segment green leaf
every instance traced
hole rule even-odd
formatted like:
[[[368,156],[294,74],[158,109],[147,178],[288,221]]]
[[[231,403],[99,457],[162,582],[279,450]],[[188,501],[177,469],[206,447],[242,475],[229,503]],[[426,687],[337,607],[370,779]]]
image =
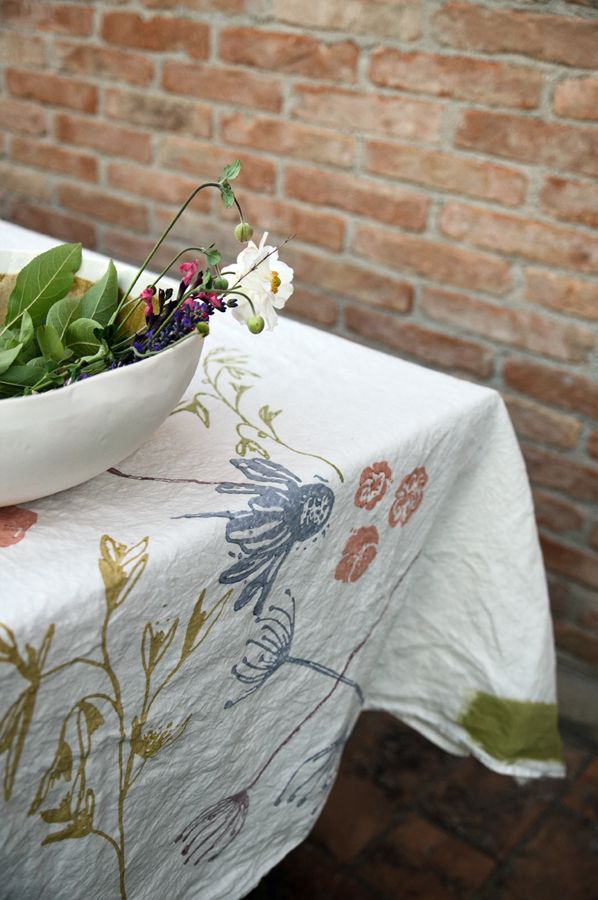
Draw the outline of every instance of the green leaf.
[[[236,178],[239,174],[241,170],[241,162],[237,159],[231,163],[226,165],[223,170],[220,181],[223,182],[227,181],[231,181]]]
[[[23,344],[17,344],[16,346],[10,349],[0,350],[0,375],[7,371],[12,365],[22,348]]]
[[[20,271],[8,302],[6,319],[2,331],[16,323],[26,309],[30,314],[34,325],[42,324],[50,307],[58,300],[64,297],[72,287],[75,273],[81,265],[81,243],[65,244],[47,251],[37,256]]]
[[[222,201],[225,208],[229,208],[233,206],[234,202],[234,193],[228,181],[223,181],[220,185],[220,189]]]
[[[111,260],[104,276],[89,289],[81,299],[81,316],[95,321],[102,325],[107,325],[117,305],[118,299],[118,281],[117,270]]]
[[[81,299],[75,297],[67,296],[55,303],[50,309],[47,316],[46,324],[53,326],[56,330],[61,341],[65,340],[66,332],[70,324],[78,318],[81,314]]]
[[[56,362],[60,362],[65,356],[65,348],[56,329],[53,325],[40,325],[37,329],[36,335],[39,346],[44,357],[48,360]]]
[[[23,345],[25,347],[29,345],[33,340],[34,336],[34,327],[32,319],[28,311],[24,311],[21,317],[19,340]]]
[[[23,386],[32,386],[38,382],[44,373],[49,368],[46,360],[42,358],[37,358],[24,365],[13,365],[0,376],[0,390]]]
[[[212,245],[205,250],[204,253],[209,266],[217,266],[221,261],[221,255],[217,248]]]
[[[96,321],[88,318],[80,318],[74,322],[68,327],[66,335],[66,343],[76,356],[83,358],[94,356],[100,351],[102,342],[96,333],[102,330],[102,326]]]

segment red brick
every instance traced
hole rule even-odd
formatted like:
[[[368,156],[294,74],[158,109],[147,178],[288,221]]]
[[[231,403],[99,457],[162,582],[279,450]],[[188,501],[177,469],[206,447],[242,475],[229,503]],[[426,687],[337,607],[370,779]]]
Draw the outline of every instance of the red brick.
[[[478,50],[489,53],[518,53],[538,59],[578,67],[592,68],[596,62],[596,49],[598,38],[598,23],[585,19],[507,9],[487,8],[463,2],[449,2],[432,17],[435,36],[441,43],[468,50]]]
[[[492,293],[503,294],[510,288],[509,266],[506,261],[486,253],[453,246],[424,238],[418,238],[383,229],[372,225],[362,225],[357,228],[354,239],[354,248],[357,253],[401,270],[405,269],[435,280],[473,289],[485,290]]]
[[[353,83],[356,79],[359,48],[353,43],[348,41],[326,44],[306,34],[268,31],[254,28],[224,28],[220,36],[220,56],[223,61],[266,69],[289,74],[302,75],[316,79]]]
[[[160,163],[167,168],[187,172],[195,176],[199,181],[212,180],[219,175],[222,168],[238,154],[209,144],[176,136],[165,136],[162,140],[159,153]],[[242,165],[240,182],[244,187],[273,194],[276,184],[276,165],[269,160],[244,153],[238,155]]]
[[[337,174],[295,166],[288,166],[286,170],[285,185],[285,192],[288,197],[298,199],[308,203],[331,206],[410,230],[420,231],[425,228],[428,209],[428,199],[423,195],[407,189],[390,187],[376,182],[351,175]]]
[[[440,189],[487,199],[513,206],[519,205],[524,199],[527,181],[524,175],[510,168],[476,160],[464,155],[380,141],[371,141],[366,144],[367,168],[375,173]]]
[[[301,284],[297,284],[292,299],[285,309],[285,314],[324,327],[330,327],[335,325],[338,319],[338,305],[336,300],[319,292],[312,290]]]
[[[58,188],[59,203],[63,206],[74,211],[83,213],[94,219],[122,225],[126,223],[126,227],[135,231],[146,231],[148,224],[148,215],[146,207],[141,204],[126,200],[100,189],[92,189],[87,187],[64,184]]]
[[[598,384],[589,379],[566,370],[549,367],[519,359],[512,358],[506,361],[503,371],[503,379],[507,385],[539,400],[570,410],[583,413],[598,420]]]
[[[100,243],[101,252],[117,260],[130,263],[139,266],[149,254],[154,244],[154,240],[132,234],[128,231],[121,231],[110,228],[105,228]],[[169,259],[174,258],[178,250],[172,247]],[[150,268],[155,271],[158,263],[153,259]]]
[[[0,184],[2,188],[2,193],[8,192],[21,194],[27,197],[49,199],[51,192],[51,187],[46,176],[25,167],[18,166],[13,163],[3,162],[0,166]]]
[[[300,158],[310,161],[324,163],[343,168],[352,167],[356,144],[355,138],[322,128],[260,116],[248,116],[238,113],[220,116],[220,125],[222,138],[229,143],[246,146],[276,154]]]
[[[124,191],[170,204],[181,205],[198,185],[197,180],[182,177],[167,173],[161,173],[149,168],[126,162],[110,162],[106,173],[108,184],[113,187]],[[210,196],[208,192],[202,192],[193,201],[195,210],[200,209],[207,211],[211,208]]]
[[[11,94],[18,97],[52,105],[67,107],[90,113],[95,112],[97,107],[97,87],[69,78],[65,78],[51,74],[47,72],[39,73],[28,72],[15,69],[7,69],[5,73],[6,84]]]
[[[294,236],[299,241],[316,245],[337,251],[342,249],[344,243],[345,223],[340,217],[315,209],[299,206],[287,201],[281,201],[256,194],[250,194],[243,191],[238,194],[245,216],[259,232],[270,231],[284,237]]]
[[[36,135],[42,135],[47,133],[47,115],[44,110],[33,104],[24,103],[19,101],[0,97],[0,120],[6,130]]]
[[[6,30],[0,33],[0,62],[6,64],[15,64],[23,66],[43,67],[47,62],[46,43],[42,38],[27,34],[21,34],[17,32]]]
[[[584,517],[576,506],[566,501],[536,490],[533,492],[536,517],[539,526],[548,528],[554,531],[563,532],[577,531],[584,525]],[[551,589],[551,598],[554,593]]]
[[[150,162],[152,153],[151,146],[151,136],[145,133],[88,118],[78,117],[68,114],[56,113],[54,117],[54,132],[57,139],[66,144],[88,147],[109,155],[125,156],[140,162]]]
[[[419,36],[421,17],[421,0],[377,0],[373,3],[369,0],[353,0],[349,3],[343,0],[272,0],[272,14],[275,19],[296,25],[303,29],[318,28],[346,31],[353,34],[374,35],[388,40],[397,39],[404,41],[411,40]]]
[[[590,319],[598,320],[598,285],[594,283],[560,275],[540,269],[529,267],[525,273],[525,298],[532,302],[550,308],[568,315],[578,316]]]
[[[598,469],[576,463],[566,457],[562,457],[530,445],[524,445],[523,450],[531,480],[536,484],[556,489],[567,494],[572,498],[587,502],[598,502]]]
[[[387,897],[421,898],[427,900],[448,900],[448,898],[471,897],[495,868],[495,861],[490,856],[443,829],[438,827],[416,812],[408,812],[398,825],[386,835],[376,848],[368,852],[367,860],[358,865],[356,871],[363,879],[372,884]]]
[[[212,100],[263,109],[277,113],[282,108],[282,91],[280,81],[264,75],[253,74],[233,67],[225,67],[209,65],[193,65],[172,61],[163,71],[162,88],[175,93],[194,96],[204,100]]]
[[[160,16],[145,18],[133,12],[121,11],[104,12],[101,31],[102,37],[105,41],[129,48],[136,48],[151,51],[165,51],[171,53],[181,49],[194,59],[206,59],[209,52],[209,28],[206,24],[183,18]]]
[[[64,241],[73,242],[81,242],[88,250],[96,247],[96,226],[92,224],[49,207],[43,207],[38,204],[30,204],[21,200],[12,204],[10,219],[23,227],[47,234]]]
[[[420,306],[429,317],[473,332],[494,341],[507,344],[566,361],[583,361],[596,343],[596,336],[592,331],[569,323],[561,323],[532,312],[493,304],[464,295],[451,293],[440,289],[424,288]]]
[[[577,182],[557,177],[550,177],[546,181],[540,197],[540,201],[546,211],[557,218],[580,223],[591,227],[598,228],[598,184]]]
[[[104,46],[94,46],[84,43],[57,41],[54,46],[58,69],[63,72],[73,73],[94,78],[103,78],[145,86],[150,83],[154,75],[154,63],[144,55],[122,50],[117,50]]]
[[[598,459],[598,431],[594,431],[588,436],[587,447],[587,451],[589,455],[593,457]]]
[[[16,161],[41,168],[69,175],[86,181],[97,181],[98,167],[97,160],[91,155],[73,151],[31,139],[14,137],[12,143],[11,155]]]
[[[557,85],[554,96],[554,109],[557,115],[579,119],[590,120],[598,119],[598,77],[586,77],[584,78],[572,78],[564,80]]]
[[[592,665],[598,665],[598,637],[576,626],[557,621],[554,624],[555,641],[558,649],[563,650],[576,657]],[[573,563],[572,559],[566,563]]]
[[[212,110],[208,105],[141,91],[126,91],[118,89],[106,89],[104,96],[104,111],[109,118],[123,120],[130,125],[136,125],[167,132],[184,132],[206,138],[212,135]]]
[[[232,260],[236,258],[241,248],[239,243],[234,236],[234,228],[238,222],[236,210],[230,209],[220,218],[212,213],[196,212],[193,203],[176,223],[169,234],[168,240],[174,244],[178,244],[178,251],[186,244],[197,247],[198,241],[204,244],[214,242],[221,253],[224,260]],[[153,212],[151,226],[153,234],[158,235],[171,225],[176,210],[172,207],[164,207],[156,206]],[[255,238],[261,237],[256,234]]]
[[[564,449],[571,449],[576,445],[581,431],[581,423],[574,417],[556,411],[532,401],[506,394],[504,398],[515,428],[520,435]]]
[[[149,9],[172,10],[178,12],[182,9],[189,10],[193,12],[218,12],[232,14],[246,12],[247,4],[247,0],[141,0],[142,5]],[[130,0],[118,0],[118,2],[124,3],[128,3]]]
[[[413,289],[411,285],[403,281],[379,274],[369,268],[339,258],[311,253],[295,248],[291,244],[285,250],[285,257],[294,268],[297,278],[315,287],[329,291],[335,295],[354,298],[368,304],[401,313],[410,312],[413,300]]]
[[[492,353],[481,345],[424,328],[416,324],[381,313],[370,310],[365,311],[362,306],[348,306],[345,310],[345,322],[348,330],[361,337],[378,343],[423,362],[486,379],[492,372]]]
[[[468,57],[448,56],[419,52],[405,53],[393,48],[378,48],[373,53],[369,74],[370,79],[376,84],[386,87],[476,102],[484,104],[527,109],[535,108],[538,104],[543,80],[542,74],[530,68]]]
[[[442,124],[443,106],[428,101],[386,96],[373,93],[363,93],[312,85],[297,85],[295,89],[295,102],[292,113],[294,117],[320,124],[351,131],[380,133],[395,137],[434,143],[439,140]]]
[[[482,248],[499,251],[582,271],[598,273],[598,236],[589,235],[584,232],[490,211],[454,202],[445,204],[440,221],[440,230],[446,235],[454,239],[470,242]]]
[[[597,129],[577,127],[550,122],[535,118],[510,115],[471,109],[465,112],[456,134],[455,142],[457,146],[489,153],[538,165],[543,165],[589,175],[598,175],[598,133]]]
[[[27,29],[86,36],[91,33],[94,17],[94,10],[92,5],[87,6],[79,4],[54,4],[45,1],[37,2],[18,0],[4,0],[2,11],[5,21]]]

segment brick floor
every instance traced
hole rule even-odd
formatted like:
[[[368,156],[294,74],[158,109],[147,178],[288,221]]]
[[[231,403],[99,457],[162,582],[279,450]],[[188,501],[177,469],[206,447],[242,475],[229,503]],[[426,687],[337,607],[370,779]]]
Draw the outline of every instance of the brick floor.
[[[472,759],[451,757],[387,714],[363,713],[345,749],[338,778],[328,800],[308,839],[266,876],[247,900],[510,900],[598,900],[598,756],[572,738],[566,745],[567,777],[563,780],[546,779],[519,786],[512,779],[494,774]]]

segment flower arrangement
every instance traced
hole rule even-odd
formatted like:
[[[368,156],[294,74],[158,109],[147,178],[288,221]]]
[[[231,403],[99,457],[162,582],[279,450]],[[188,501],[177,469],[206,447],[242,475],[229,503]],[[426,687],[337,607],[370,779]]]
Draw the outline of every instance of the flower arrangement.
[[[108,370],[125,366],[161,352],[193,334],[208,335],[211,316],[231,309],[232,315],[256,334],[277,324],[277,310],[283,307],[293,292],[293,270],[278,258],[278,247],[267,245],[267,232],[256,246],[251,226],[246,222],[231,184],[242,168],[238,160],[225,167],[219,180],[202,184],[193,191],[161,235],[124,293],[120,292],[115,265],[111,260],[103,277],[78,297],[73,291],[74,280],[82,260],[81,243],[64,244],[36,256],[18,274],[7,304],[3,323],[0,319],[0,398],[35,394],[73,383]],[[246,245],[233,264],[222,267],[220,253],[215,245],[184,248],[137,296],[133,291],[162,243],[195,196],[207,187],[218,190],[225,208],[236,207],[240,220],[235,229],[235,238]],[[180,275],[178,290],[160,288],[160,281],[177,262]],[[199,253],[206,259],[203,268],[197,259],[178,263],[188,253]]]

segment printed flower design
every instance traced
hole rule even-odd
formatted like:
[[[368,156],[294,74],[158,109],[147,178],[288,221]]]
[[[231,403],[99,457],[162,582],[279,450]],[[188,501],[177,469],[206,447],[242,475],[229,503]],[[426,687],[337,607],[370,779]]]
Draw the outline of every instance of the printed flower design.
[[[255,602],[253,611],[256,616],[260,615],[282,564],[296,544],[312,540],[324,529],[330,517],[334,502],[334,492],[324,483],[303,484],[299,478],[281,465],[270,460],[237,458],[230,461],[248,480],[248,484],[222,483],[217,486],[217,493],[250,496],[247,510],[188,514],[174,518],[202,518],[223,517],[229,520],[226,529],[227,542],[238,545],[240,552],[238,561],[220,575],[219,581],[223,584],[245,583],[234,605],[235,610],[241,609],[250,602]]]
[[[21,541],[25,536],[30,527],[36,523],[38,518],[38,514],[31,510],[15,506],[0,508],[0,548],[5,548],[13,545]]]
[[[359,486],[356,492],[354,500],[356,506],[371,511],[384,496],[392,477],[392,474],[387,462],[381,461],[365,468],[361,474]]]
[[[353,582],[362,576],[376,556],[379,537],[377,529],[373,526],[358,528],[352,532],[343,550],[341,559],[338,564],[335,573],[335,579],[346,583]]]
[[[245,646],[245,653],[240,663],[234,665],[231,671],[234,676],[246,689],[240,696],[225,703],[225,709],[229,709],[260,689],[284,664],[288,664],[307,668],[347,685],[356,691],[360,703],[363,703],[363,694],[358,684],[327,666],[312,660],[291,655],[295,631],[295,601],[288,589],[285,594],[289,597],[289,604],[284,607],[271,605],[267,608],[269,614],[255,618],[260,627],[258,637],[247,640]]]
[[[422,501],[424,489],[428,481],[428,477],[425,467],[418,467],[405,477],[401,482],[395,493],[395,498],[389,512],[388,518],[391,528],[400,523],[403,528],[419,507]]]
[[[326,797],[335,779],[343,749],[348,737],[345,732],[338,739],[306,759],[293,773],[282,791],[274,802],[275,807],[284,802],[294,804],[299,808],[307,803],[312,804],[311,814],[315,814]]]
[[[185,858],[184,865],[193,860],[195,866],[204,860],[210,862],[218,858],[240,833],[245,823],[249,807],[249,796],[245,790],[222,800],[206,809],[187,826],[175,839],[175,843],[184,842],[181,853]]]

